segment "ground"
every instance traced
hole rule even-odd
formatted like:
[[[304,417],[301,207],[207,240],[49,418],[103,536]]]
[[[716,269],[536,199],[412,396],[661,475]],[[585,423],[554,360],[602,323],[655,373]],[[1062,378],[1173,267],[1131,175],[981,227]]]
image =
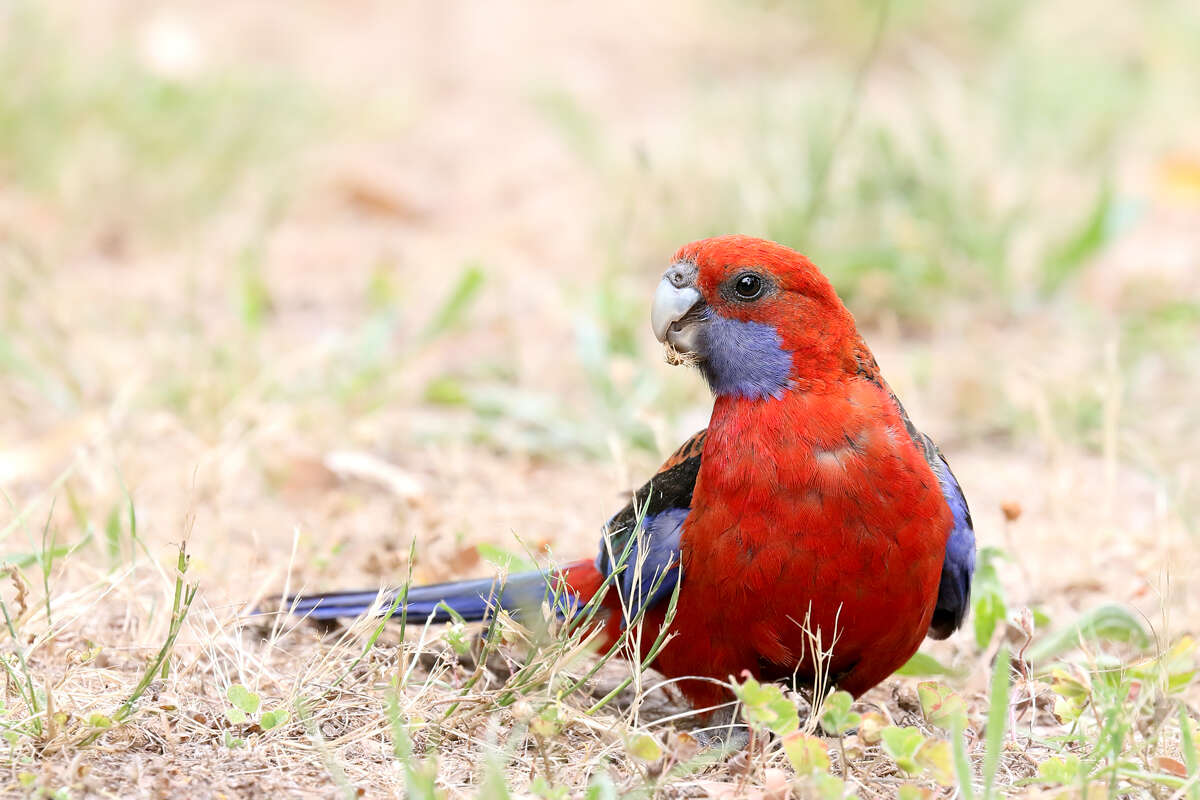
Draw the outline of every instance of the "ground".
[[[962,782],[930,756],[906,770],[901,743],[872,734],[876,721],[917,728],[920,742],[961,741],[974,786],[1045,796],[1196,796],[1193,730],[1197,699],[1191,638],[1200,628],[1196,527],[1200,368],[1200,15],[1191,2],[1005,3],[672,0],[657,4],[342,2],[12,3],[0,8],[0,482],[5,617],[2,792],[16,796],[562,796],[895,796],[899,789],[948,795]],[[945,671],[935,689],[965,698],[964,736],[946,729],[917,692],[927,675],[896,676],[862,699],[853,731],[814,739],[816,766],[761,732],[748,752],[713,761],[680,732],[693,724],[650,674],[594,709],[630,670],[617,660],[568,693],[593,662],[579,638],[503,620],[505,646],[477,669],[471,629],[360,624],[335,630],[247,613],[284,590],[354,587],[488,575],[526,561],[590,557],[602,522],[681,440],[704,425],[711,400],[695,372],[665,364],[648,327],[649,296],[676,246],[727,231],[769,236],[804,251],[831,276],[914,420],[942,446],[971,502],[984,561],[969,625],[911,672]],[[1015,652],[1012,692],[996,692],[1000,648]]]

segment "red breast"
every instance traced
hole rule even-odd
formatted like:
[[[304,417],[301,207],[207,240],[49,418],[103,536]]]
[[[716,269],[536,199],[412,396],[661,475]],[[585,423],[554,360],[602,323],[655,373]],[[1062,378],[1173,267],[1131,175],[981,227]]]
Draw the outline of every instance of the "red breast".
[[[818,635],[823,649],[833,650],[826,667],[841,687],[859,694],[901,666],[918,648],[932,615],[951,517],[930,467],[912,443],[893,404],[877,386],[861,381],[841,383],[836,392],[787,394],[783,399],[764,403],[722,397],[717,400],[690,513],[682,535],[684,578],[675,625],[677,636],[660,658],[659,668],[667,675],[701,674],[723,679],[747,669],[765,679],[813,673],[812,649]],[[685,686],[699,703],[720,697],[705,683]]]

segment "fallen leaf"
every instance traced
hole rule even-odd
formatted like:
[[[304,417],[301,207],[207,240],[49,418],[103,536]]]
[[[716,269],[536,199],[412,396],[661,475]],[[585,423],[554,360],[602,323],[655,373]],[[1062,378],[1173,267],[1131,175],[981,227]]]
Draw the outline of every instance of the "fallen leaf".
[[[1155,764],[1157,768],[1168,774],[1179,777],[1187,778],[1187,769],[1185,764],[1177,759],[1165,756],[1160,756],[1155,759]]]

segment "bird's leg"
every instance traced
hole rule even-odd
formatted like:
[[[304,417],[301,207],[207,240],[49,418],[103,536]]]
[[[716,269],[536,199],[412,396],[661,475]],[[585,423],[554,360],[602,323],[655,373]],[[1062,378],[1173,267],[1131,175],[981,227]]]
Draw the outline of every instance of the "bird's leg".
[[[738,707],[738,703],[728,703],[714,711],[707,726],[692,732],[692,736],[704,749],[718,749],[731,753],[745,748],[750,740],[750,733],[747,726],[735,723]]]

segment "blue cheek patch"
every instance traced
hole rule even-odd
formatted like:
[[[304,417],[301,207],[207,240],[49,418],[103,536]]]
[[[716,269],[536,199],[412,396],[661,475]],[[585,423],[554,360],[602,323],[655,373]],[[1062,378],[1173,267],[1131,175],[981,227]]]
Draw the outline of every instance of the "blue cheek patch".
[[[700,370],[716,395],[740,396],[749,399],[762,399],[769,396],[779,398],[789,386],[793,355],[782,347],[782,340],[775,327],[763,323],[735,320],[712,314],[709,321]]]

